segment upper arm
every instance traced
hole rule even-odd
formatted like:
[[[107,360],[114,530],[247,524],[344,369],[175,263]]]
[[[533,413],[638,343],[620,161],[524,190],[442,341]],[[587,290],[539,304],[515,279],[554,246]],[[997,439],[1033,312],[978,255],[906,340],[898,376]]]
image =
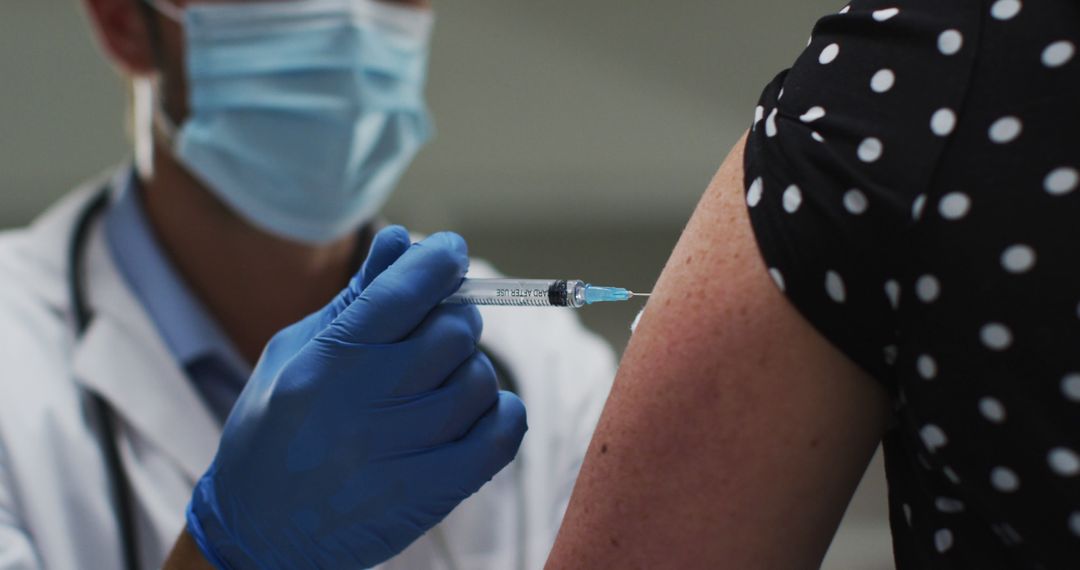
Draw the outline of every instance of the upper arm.
[[[666,266],[620,367],[548,567],[817,568],[856,484],[883,432],[887,409],[885,391],[813,329],[789,303],[771,279],[756,246],[744,202],[742,158],[744,141],[740,141],[719,171],[696,210]]]

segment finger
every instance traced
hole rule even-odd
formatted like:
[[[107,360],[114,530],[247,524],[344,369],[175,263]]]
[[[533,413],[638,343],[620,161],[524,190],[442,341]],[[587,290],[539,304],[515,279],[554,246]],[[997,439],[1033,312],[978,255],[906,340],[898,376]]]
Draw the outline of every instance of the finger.
[[[438,376],[441,386],[417,395],[371,400],[363,395],[372,382],[354,381],[366,373],[381,375],[376,361],[348,379],[344,390],[324,390],[314,398],[305,418],[294,418],[299,424],[289,446],[288,465],[293,470],[311,469],[325,461],[337,443],[348,441],[352,452],[362,456],[392,454],[419,450],[460,439],[470,428],[495,402],[498,392],[497,378],[489,360],[473,346],[470,355],[460,361],[456,369]],[[351,365],[350,359],[343,359],[342,365]]]
[[[431,451],[425,459],[429,464],[446,472],[452,472],[461,490],[471,494],[475,492],[513,460],[517,453],[528,427],[525,407],[522,401],[514,394],[502,390],[495,404],[476,422],[465,436],[457,441]]]
[[[375,454],[413,452],[460,440],[498,400],[498,387],[495,372],[488,358],[478,351],[472,356],[454,371],[442,386],[437,389],[410,399],[401,399],[399,403],[373,409],[370,416],[378,425],[397,426],[397,429],[388,430],[375,442],[365,442],[376,446]]]
[[[423,321],[429,312],[459,287],[468,267],[467,245],[459,235],[448,232],[441,232],[413,245],[373,281],[338,317],[327,329],[327,337],[340,342],[367,344],[384,344],[396,342],[405,337]]]
[[[409,249],[411,241],[408,231],[400,225],[393,225],[380,230],[374,237],[367,257],[358,275],[359,281],[359,291],[366,289],[373,280]]]
[[[386,393],[393,397],[409,396],[434,390],[445,383],[450,375],[476,352],[483,326],[479,311],[474,306],[442,305],[432,311],[421,325],[406,339],[400,343],[402,351],[409,354],[404,369],[392,376],[400,380],[396,384],[385,386]]]
[[[400,475],[391,481],[383,481],[362,471],[348,478],[331,500],[335,510],[346,514],[364,505],[366,512],[405,507],[413,516],[409,520],[418,522],[426,530],[441,520],[462,501],[473,494],[514,459],[527,428],[525,409],[520,399],[507,392],[500,392],[497,401],[472,427],[464,437],[455,442],[416,452],[394,455],[376,463],[380,469],[390,469]]]

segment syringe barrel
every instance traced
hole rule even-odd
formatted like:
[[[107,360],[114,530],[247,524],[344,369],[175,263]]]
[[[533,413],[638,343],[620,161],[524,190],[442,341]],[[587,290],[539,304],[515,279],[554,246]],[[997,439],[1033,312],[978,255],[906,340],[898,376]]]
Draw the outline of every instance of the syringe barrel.
[[[579,292],[584,286],[584,282],[573,280],[545,280],[504,278],[506,279],[466,279],[458,290],[443,302],[447,303],[479,305],[514,306],[539,306],[578,307],[582,306]]]

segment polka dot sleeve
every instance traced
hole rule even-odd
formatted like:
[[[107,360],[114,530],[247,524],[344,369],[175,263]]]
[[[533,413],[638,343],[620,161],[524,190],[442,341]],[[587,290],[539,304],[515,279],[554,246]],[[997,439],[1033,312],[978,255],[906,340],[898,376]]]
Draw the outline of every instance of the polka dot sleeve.
[[[980,41],[978,3],[928,1],[903,2],[903,10],[888,2],[859,0],[838,14],[821,18],[804,53],[789,71],[782,72],[765,90],[758,104],[745,155],[747,201],[758,240],[774,280],[821,332],[876,378],[888,378],[887,367],[896,357],[896,309],[901,291],[896,275],[897,251],[908,229],[925,207],[926,194],[967,92],[976,50],[962,48]],[[931,299],[937,294],[936,276],[927,274],[918,287],[918,294]],[[963,209],[961,198],[952,207]]]
[[[820,20],[803,55],[763,90],[744,155],[746,198],[758,246],[776,284],[816,329],[887,388],[893,415],[884,443],[894,549],[898,569],[1080,568],[1080,265],[1080,3],[1073,0],[855,0],[841,11]]]

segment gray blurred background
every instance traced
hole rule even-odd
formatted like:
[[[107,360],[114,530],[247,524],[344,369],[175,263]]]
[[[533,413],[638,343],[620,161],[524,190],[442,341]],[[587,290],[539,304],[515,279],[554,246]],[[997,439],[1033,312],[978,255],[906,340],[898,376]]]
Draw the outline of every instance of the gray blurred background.
[[[440,134],[411,168],[388,207],[387,217],[423,233],[451,227],[466,236],[474,253],[495,263],[503,272],[525,277],[573,277],[649,291],[710,177],[748,123],[760,89],[802,51],[815,19],[843,4],[824,0],[682,0],[671,2],[634,0],[436,1],[438,18],[428,93]],[[0,229],[24,224],[73,185],[131,155],[125,128],[127,93],[124,81],[103,59],[92,38],[77,0],[2,0],[0,12]],[[878,457],[861,486],[824,567],[834,569],[892,569],[881,464]],[[581,312],[582,319],[621,352],[638,305],[592,307]]]

